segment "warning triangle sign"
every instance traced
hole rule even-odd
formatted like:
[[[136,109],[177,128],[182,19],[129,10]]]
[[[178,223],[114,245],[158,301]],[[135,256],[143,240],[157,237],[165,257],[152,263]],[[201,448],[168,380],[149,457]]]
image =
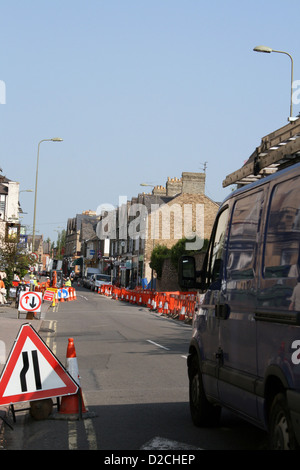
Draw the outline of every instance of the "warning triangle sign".
[[[67,395],[71,395],[77,393],[79,386],[47,346],[42,339],[30,324],[23,324],[19,332],[1,375],[0,380],[0,405],[12,404],[22,402]]]

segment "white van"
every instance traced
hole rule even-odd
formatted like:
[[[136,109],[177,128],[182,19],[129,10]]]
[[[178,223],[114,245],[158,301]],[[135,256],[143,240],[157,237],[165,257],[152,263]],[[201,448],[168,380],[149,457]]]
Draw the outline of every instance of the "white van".
[[[111,276],[106,274],[93,274],[91,278],[90,286],[91,290],[98,292],[99,287],[101,287],[101,285],[110,285],[112,284],[111,280]]]
[[[91,287],[91,279],[92,275],[100,273],[100,269],[96,268],[88,267],[85,270],[85,271],[83,279],[83,286],[89,288]]]

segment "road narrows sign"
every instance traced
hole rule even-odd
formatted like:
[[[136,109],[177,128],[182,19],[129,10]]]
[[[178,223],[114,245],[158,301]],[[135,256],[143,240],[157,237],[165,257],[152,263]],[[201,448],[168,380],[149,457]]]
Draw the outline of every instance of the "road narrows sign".
[[[23,324],[19,332],[1,375],[0,380],[0,405],[4,405],[35,400],[74,394],[78,392],[79,386],[59,361],[30,324]]]

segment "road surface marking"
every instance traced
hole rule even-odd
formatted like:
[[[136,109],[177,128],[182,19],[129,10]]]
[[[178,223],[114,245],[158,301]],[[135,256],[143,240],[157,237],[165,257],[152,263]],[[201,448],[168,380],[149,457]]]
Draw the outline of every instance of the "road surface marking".
[[[89,419],[84,419],[84,424],[87,436],[87,438],[89,446],[89,450],[97,450],[97,441],[95,432],[93,424],[91,419],[87,418]]]
[[[88,301],[88,298],[82,295],[80,295],[78,296],[84,299],[84,300]]]
[[[56,343],[55,339],[51,337],[52,332],[49,332],[46,337],[45,341],[48,347],[53,353],[55,356],[56,354]],[[56,334],[56,330],[57,324],[56,320],[49,320],[49,330],[53,330],[53,333]]]
[[[68,444],[69,450],[77,450],[77,426],[75,421],[68,421]]]
[[[97,450],[97,442],[95,430],[92,421],[92,419],[88,418],[87,418],[83,420],[84,422],[85,429],[89,447],[90,450]],[[86,403],[86,399],[84,394],[82,391],[82,394],[83,402]]]
[[[141,450],[203,450],[201,448],[180,442],[175,441],[160,437],[157,436],[146,443],[141,447]]]
[[[159,344],[150,340],[148,340],[146,341],[154,345],[166,350],[170,350],[170,349]]]

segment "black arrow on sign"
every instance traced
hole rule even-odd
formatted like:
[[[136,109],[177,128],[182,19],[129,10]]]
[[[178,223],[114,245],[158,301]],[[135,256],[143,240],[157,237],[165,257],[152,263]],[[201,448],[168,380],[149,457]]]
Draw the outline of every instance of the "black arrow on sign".
[[[35,302],[35,297],[33,297],[31,303],[28,305],[32,308],[34,308],[37,304]]]
[[[26,375],[29,369],[29,365],[28,352],[23,350],[22,355],[23,363],[23,367],[21,371],[20,372],[20,378],[21,388],[22,392],[26,392],[27,388]],[[40,373],[39,366],[38,355],[36,350],[31,351],[34,373],[36,388],[36,390],[41,390],[42,388]]]
[[[23,367],[20,373],[20,377],[21,387],[22,392],[26,392],[27,390],[26,378],[25,377],[27,372],[29,368],[28,353],[27,351],[23,352],[22,353],[23,363]]]

